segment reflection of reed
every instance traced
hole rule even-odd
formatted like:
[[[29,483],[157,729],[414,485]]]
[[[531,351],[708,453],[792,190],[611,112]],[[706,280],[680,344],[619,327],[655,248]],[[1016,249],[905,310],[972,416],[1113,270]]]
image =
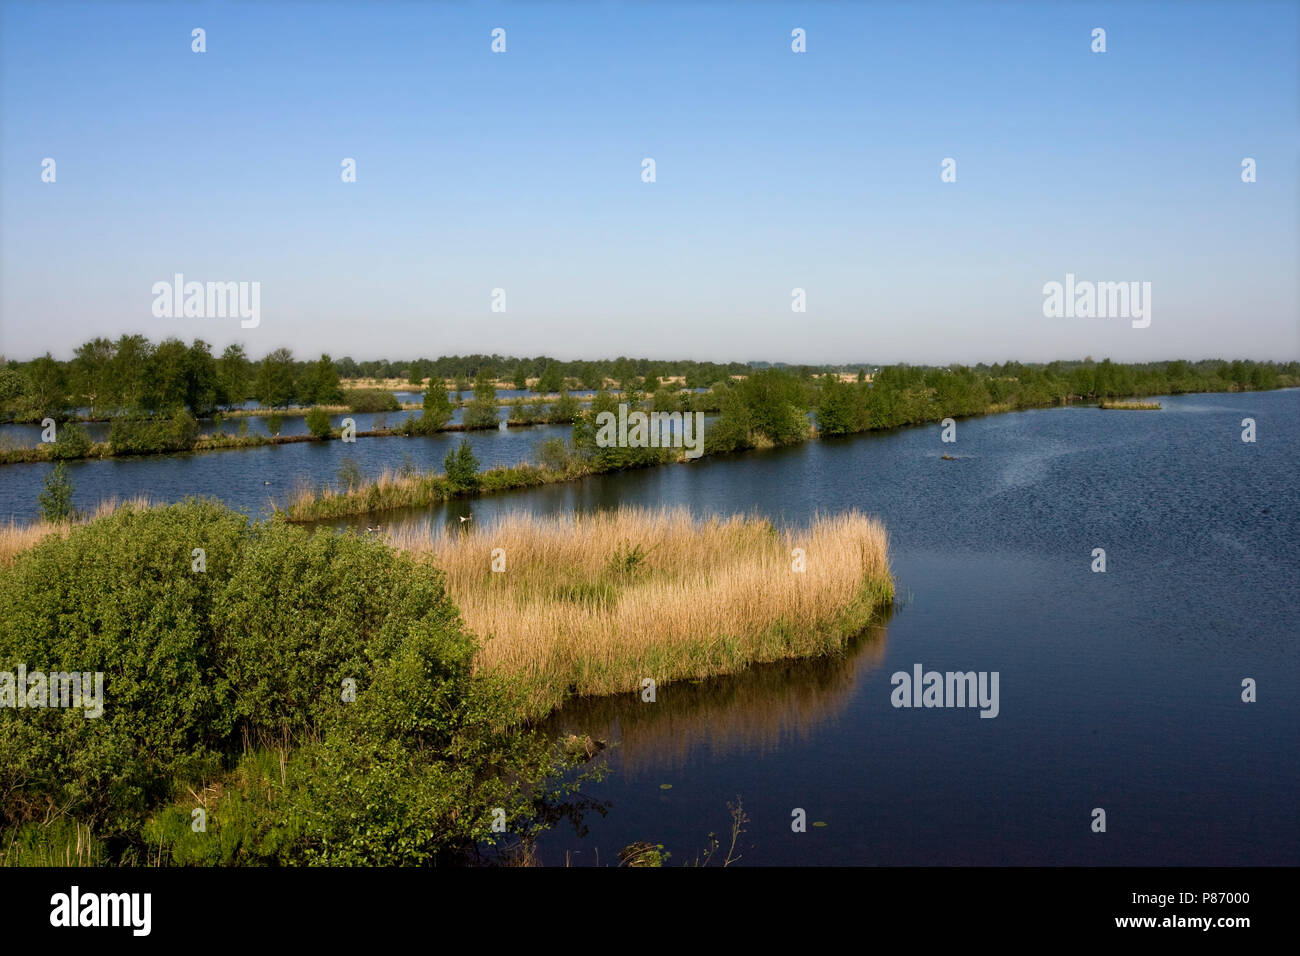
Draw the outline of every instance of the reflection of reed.
[[[815,658],[756,665],[741,673],[695,682],[679,682],[659,689],[654,703],[643,703],[635,693],[570,701],[545,724],[548,732],[585,734],[617,744],[609,759],[633,774],[648,769],[679,768],[704,748],[713,759],[748,751],[760,756],[776,750],[784,743],[806,740],[816,729],[840,714],[861,679],[878,667],[885,657],[887,621],[893,611],[887,606],[877,616],[877,621],[851,640],[841,653]]]

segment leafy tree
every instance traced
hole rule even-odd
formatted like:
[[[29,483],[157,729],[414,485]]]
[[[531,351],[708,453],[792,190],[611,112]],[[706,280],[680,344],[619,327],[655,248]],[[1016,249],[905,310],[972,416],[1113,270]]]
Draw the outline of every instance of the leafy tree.
[[[110,340],[99,337],[77,347],[71,366],[70,375],[75,401],[90,408],[94,412],[100,410],[111,399],[107,392],[110,367],[113,359],[114,347]]]
[[[30,404],[31,392],[30,378],[15,368],[0,368],[0,409],[12,414],[23,411]]]
[[[44,519],[51,522],[61,522],[69,519],[73,515],[72,502],[73,489],[65,460],[56,462],[52,470],[46,477],[43,489],[38,498]]]
[[[327,354],[322,354],[319,360],[307,367],[298,386],[299,399],[304,403],[321,404],[339,404],[345,399],[335,364]]]
[[[250,363],[242,345],[232,344],[226,347],[217,363],[217,374],[220,385],[218,391],[221,403],[230,406],[241,406],[251,393],[251,382]]]
[[[201,340],[194,340],[187,353],[184,364],[184,380],[185,396],[184,403],[196,417],[209,415],[222,401],[222,387],[216,364],[207,343]]]
[[[476,429],[496,427],[499,422],[499,414],[496,402],[495,380],[488,370],[483,369],[475,379],[474,388],[474,399],[465,410],[464,421],[466,429]]]
[[[314,407],[308,411],[304,421],[309,432],[318,439],[328,439],[332,433],[331,415],[321,407]]]
[[[268,354],[259,365],[255,385],[256,398],[264,407],[287,407],[292,401],[295,394],[294,367],[291,352],[285,348],[279,348]]]
[[[450,483],[457,489],[468,490],[477,487],[481,480],[478,473],[479,463],[473,454],[469,442],[462,439],[456,451],[449,451],[444,461],[446,475]]]
[[[858,422],[854,403],[855,388],[842,382],[837,374],[831,373],[822,378],[820,401],[817,410],[817,422],[820,433],[827,435],[844,435],[858,430]]]
[[[540,394],[551,394],[561,391],[564,387],[564,379],[558,363],[552,362],[545,367],[539,378],[536,389]]]
[[[83,458],[92,446],[91,438],[84,428],[74,422],[68,422],[58,427],[56,438],[52,451],[53,457],[57,459],[66,460]]]
[[[440,430],[452,418],[454,411],[442,379],[433,377],[424,391],[421,429],[424,433],[431,433]]]
[[[102,404],[115,408],[136,410],[148,409],[146,391],[146,376],[153,359],[154,347],[143,335],[123,335],[116,342],[108,371],[109,379],[104,389],[107,397]]]
[[[154,348],[150,361],[146,364],[140,405],[144,410],[171,412],[179,408],[187,407],[188,390],[189,350],[180,339],[172,337],[164,340]]]
[[[68,409],[66,377],[62,366],[47,352],[44,356],[37,359],[31,364],[28,374],[30,389],[29,393],[31,410],[35,415],[62,418]]]

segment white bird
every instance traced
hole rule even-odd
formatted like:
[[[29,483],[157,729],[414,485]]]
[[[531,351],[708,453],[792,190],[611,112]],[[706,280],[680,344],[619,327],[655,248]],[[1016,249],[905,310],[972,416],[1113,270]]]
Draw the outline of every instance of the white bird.
[[[469,515],[459,516],[459,522],[463,523],[472,519],[472,514]]]

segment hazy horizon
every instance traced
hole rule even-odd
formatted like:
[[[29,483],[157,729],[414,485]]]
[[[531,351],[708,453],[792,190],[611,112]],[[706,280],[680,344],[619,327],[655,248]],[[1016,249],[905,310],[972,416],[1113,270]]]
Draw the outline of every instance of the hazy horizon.
[[[395,360],[478,353],[580,360],[632,357],[802,364],[962,363],[1300,358],[1300,190],[1297,185],[1300,7],[1285,3],[1008,6],[977,4],[876,5],[447,5],[209,6],[37,4],[0,2],[0,355],[69,357],[82,341],[126,333],[243,345],[254,358],[286,346],[297,356]],[[156,318],[151,288],[179,274],[192,281],[259,283],[260,319],[252,329],[231,318]],[[1045,318],[1043,285],[1073,275],[1082,281],[1151,283],[1149,327],[1120,318]],[[792,289],[805,289],[807,312],[791,312]],[[506,30],[506,52],[492,52],[493,29]],[[506,290],[506,312],[492,312],[493,289]],[[1242,182],[1243,159],[1256,161],[1257,181]],[[1092,52],[1094,28],[1106,30],[1106,52]],[[806,52],[791,51],[793,29],[805,30]],[[343,160],[355,159],[356,182],[341,181]],[[206,52],[192,52],[192,29],[203,28]],[[655,182],[642,182],[643,158],[655,159]],[[956,160],[956,182],[940,180],[946,158]],[[44,159],[56,160],[56,181],[42,182]]]

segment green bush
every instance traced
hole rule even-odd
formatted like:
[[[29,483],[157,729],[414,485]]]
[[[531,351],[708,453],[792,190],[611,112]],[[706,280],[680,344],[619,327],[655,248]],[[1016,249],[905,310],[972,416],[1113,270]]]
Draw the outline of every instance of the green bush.
[[[187,410],[177,410],[170,418],[131,415],[114,418],[110,427],[109,442],[114,455],[151,454],[184,451],[192,448],[198,436],[199,429],[197,421]]]
[[[346,389],[344,393],[344,401],[352,413],[373,413],[397,411],[401,411],[401,404],[391,392],[381,389]]]
[[[124,509],[27,550],[0,579],[0,670],[99,671],[105,674],[102,717],[88,720],[80,709],[0,709],[0,828],[17,829],[58,809],[116,847],[165,849],[174,863],[424,863],[464,852],[477,840],[490,839],[491,807],[506,807],[510,821],[526,819],[560,764],[545,738],[520,729],[507,687],[473,673],[474,639],[463,630],[440,573],[366,536],[309,531],[278,522],[257,525],[215,503],[193,501],[160,509]],[[207,832],[194,833],[189,826],[195,794],[206,794]],[[205,549],[205,570],[193,570],[193,548]],[[355,681],[355,699],[343,699],[348,679]]]
[[[283,426],[283,416],[278,413],[274,413],[265,417],[265,425],[269,434],[273,436],[278,436]]]
[[[497,404],[475,398],[465,409],[463,420],[464,427],[468,430],[495,428],[499,426],[500,419]]]
[[[331,415],[320,407],[314,407],[308,411],[304,421],[309,432],[318,439],[328,439],[332,433]]]
[[[234,729],[226,710],[230,689],[216,671],[210,613],[239,550],[247,519],[214,504],[193,504],[149,512],[126,509],[72,531],[67,539],[51,538],[21,555],[0,579],[0,671],[14,671],[19,664],[43,672],[104,672],[104,715],[88,720],[81,710],[0,710],[0,790],[7,794],[0,813],[9,824],[39,817],[51,804],[92,825],[100,835],[129,834],[174,775],[214,768]],[[206,573],[191,573],[192,548],[206,550]]]
[[[581,411],[579,403],[567,390],[561,390],[558,398],[549,408],[546,415],[546,420],[552,423],[565,424],[571,424]]]
[[[84,428],[74,422],[68,422],[58,427],[56,439],[52,451],[52,456],[57,460],[65,460],[78,459],[85,457],[92,445],[90,437]]]
[[[555,471],[567,471],[572,462],[572,453],[563,439],[557,438],[550,438],[540,444],[537,454],[539,463],[545,468]]]
[[[454,411],[443,382],[440,378],[433,378],[423,395],[423,409],[420,424],[423,433],[431,433],[442,429],[452,417]]]
[[[461,490],[473,489],[478,486],[480,479],[478,472],[479,464],[471,449],[469,442],[462,440],[456,450],[449,451],[444,461],[444,465],[447,478],[454,488]]]
[[[73,489],[68,473],[66,462],[59,460],[45,479],[42,492],[37,497],[42,510],[42,516],[46,521],[57,522],[66,520],[73,515],[72,499]]]

